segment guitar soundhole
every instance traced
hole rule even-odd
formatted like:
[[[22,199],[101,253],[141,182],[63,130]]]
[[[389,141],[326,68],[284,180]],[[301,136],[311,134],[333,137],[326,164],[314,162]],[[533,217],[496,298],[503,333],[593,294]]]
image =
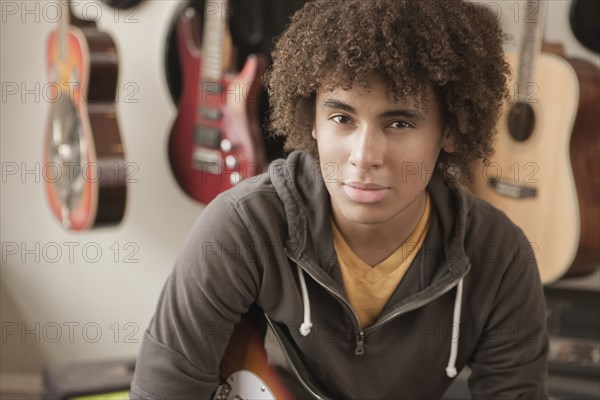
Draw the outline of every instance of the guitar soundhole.
[[[530,104],[521,102],[513,104],[508,116],[508,128],[511,135],[515,140],[521,142],[527,140],[531,135],[533,131],[535,123],[535,117],[533,109]]]

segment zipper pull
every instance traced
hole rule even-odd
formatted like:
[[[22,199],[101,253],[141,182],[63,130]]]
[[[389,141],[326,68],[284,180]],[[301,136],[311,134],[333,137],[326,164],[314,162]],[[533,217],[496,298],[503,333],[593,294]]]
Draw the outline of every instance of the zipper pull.
[[[361,331],[360,332],[357,336],[356,346],[355,351],[355,355],[362,355],[365,353],[364,342],[364,333],[365,332]]]

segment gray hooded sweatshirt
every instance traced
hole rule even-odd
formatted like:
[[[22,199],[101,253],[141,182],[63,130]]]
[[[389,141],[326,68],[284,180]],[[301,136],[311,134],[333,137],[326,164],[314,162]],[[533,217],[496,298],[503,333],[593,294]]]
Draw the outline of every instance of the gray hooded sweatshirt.
[[[329,196],[316,161],[307,153],[295,152],[284,159],[274,161],[265,174],[250,179],[220,195],[204,209],[188,237],[161,294],[155,314],[145,334],[135,369],[130,395],[132,399],[209,399],[219,383],[219,364],[235,324],[254,303],[273,321],[286,329],[305,366],[334,399],[441,399],[456,374],[467,364],[473,370],[468,382],[474,399],[546,399],[546,361],[548,346],[544,298],[534,251],[522,231],[500,211],[475,197],[461,185],[432,180],[427,188],[432,202],[432,220],[426,239],[411,266],[385,306],[377,322],[362,331],[346,296],[331,233]]]

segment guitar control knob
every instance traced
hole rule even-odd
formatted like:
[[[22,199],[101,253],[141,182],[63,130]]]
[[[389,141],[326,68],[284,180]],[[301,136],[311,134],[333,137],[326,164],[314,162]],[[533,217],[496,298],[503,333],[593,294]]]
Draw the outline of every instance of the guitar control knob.
[[[220,142],[220,144],[221,150],[224,152],[230,152],[233,146],[231,142],[229,140],[225,139]]]
[[[193,18],[195,16],[196,12],[194,8],[192,7],[190,7],[186,9],[184,13],[187,18]]]
[[[235,185],[241,181],[241,175],[237,172],[233,172],[230,176],[230,183],[233,185]]]
[[[225,158],[225,163],[226,167],[230,169],[234,169],[238,166],[238,162],[236,158],[234,156],[230,155]]]

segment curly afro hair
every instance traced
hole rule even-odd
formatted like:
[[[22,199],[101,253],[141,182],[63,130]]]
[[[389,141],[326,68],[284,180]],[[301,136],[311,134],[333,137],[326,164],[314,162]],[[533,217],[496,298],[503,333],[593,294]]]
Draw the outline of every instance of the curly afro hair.
[[[369,75],[375,73],[379,75],[395,99],[413,97],[421,100],[426,90],[434,88],[447,128],[454,132],[456,152],[452,153],[441,152],[435,174],[448,180],[448,174],[439,173],[452,167],[455,176],[457,167],[464,170],[481,158],[486,162],[493,152],[493,138],[503,102],[508,98],[507,81],[509,70],[502,48],[505,39],[495,15],[484,6],[460,0],[317,0],[309,2],[293,16],[289,27],[277,40],[273,54],[273,65],[267,73],[265,80],[271,103],[270,130],[274,136],[285,136],[285,151],[302,150],[310,152],[318,158],[316,142],[310,135],[314,123],[316,94],[318,90],[347,89],[357,84],[365,86]]]

